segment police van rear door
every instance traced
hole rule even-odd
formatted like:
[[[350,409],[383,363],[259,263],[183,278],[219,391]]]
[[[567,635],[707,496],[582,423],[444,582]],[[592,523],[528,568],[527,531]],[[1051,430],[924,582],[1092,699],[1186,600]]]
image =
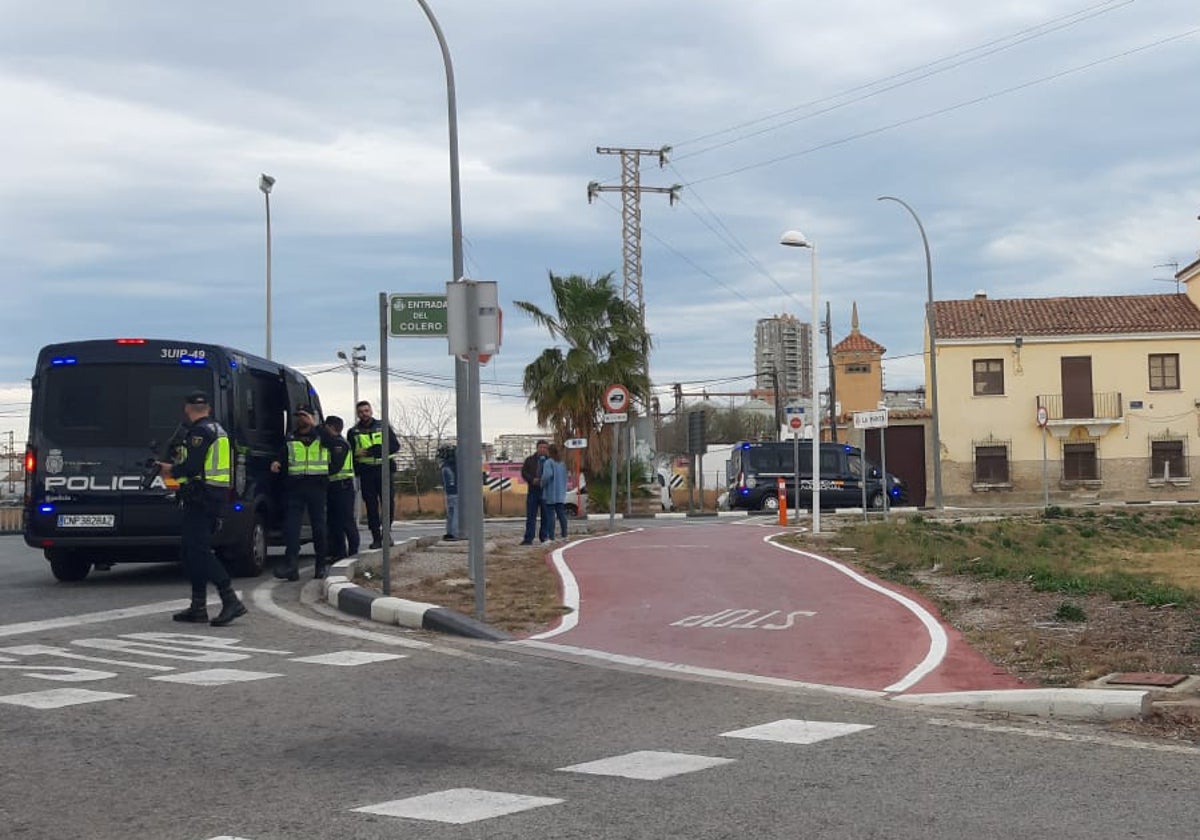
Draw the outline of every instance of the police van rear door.
[[[143,485],[149,459],[162,455],[149,448],[152,440],[161,448],[179,426],[185,394],[198,388],[213,393],[214,375],[206,364],[185,364],[147,352],[129,354],[124,361],[113,361],[113,353],[96,352],[94,362],[85,349],[42,372],[35,399],[36,403],[39,481],[35,482],[34,532],[43,537],[59,537],[64,542],[83,537],[119,537],[178,536],[180,516],[172,498],[174,489],[158,477],[147,490]]]

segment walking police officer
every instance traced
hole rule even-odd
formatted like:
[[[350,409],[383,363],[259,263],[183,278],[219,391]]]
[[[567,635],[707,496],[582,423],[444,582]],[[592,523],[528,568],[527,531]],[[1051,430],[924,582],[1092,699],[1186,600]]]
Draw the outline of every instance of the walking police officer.
[[[344,424],[340,417],[329,415],[325,421],[325,427],[333,439],[329,447],[330,459],[327,504],[328,545],[330,559],[335,561],[345,557],[357,555],[360,547],[360,538],[354,510],[355,505],[354,466],[349,444],[342,435]]]
[[[384,435],[382,422],[374,418],[371,404],[364,400],[356,404],[357,423],[348,433],[347,438],[353,451],[355,473],[359,480],[362,497],[367,514],[369,528],[373,538],[369,548],[376,549],[381,548],[383,532],[381,520],[382,482],[381,468],[385,458],[399,450],[399,442],[392,430],[388,428],[388,456],[383,451]],[[394,520],[394,497],[388,499],[388,521]]]
[[[307,513],[311,528],[315,558],[315,578],[324,578],[328,567],[326,535],[327,510],[326,503],[330,461],[329,450],[332,439],[325,427],[316,425],[315,413],[311,406],[299,405],[293,413],[294,431],[287,436],[281,457],[272,463],[270,468],[274,473],[286,472],[285,556],[283,565],[272,571],[276,578],[292,581],[299,580],[300,535],[303,516]]]
[[[210,415],[210,402],[207,393],[196,391],[187,396],[184,407],[183,444],[176,454],[177,463],[157,462],[163,479],[173,478],[180,484],[176,496],[182,507],[181,552],[183,563],[191,584],[191,599],[189,608],[172,616],[175,621],[195,623],[208,622],[207,604],[207,586],[210,581],[215,585],[222,601],[220,613],[209,623],[213,626],[224,626],[246,613],[246,609],[233,590],[229,574],[215,556],[211,546],[212,535],[219,529],[221,509],[228,501],[232,475],[230,442],[225,431]]]

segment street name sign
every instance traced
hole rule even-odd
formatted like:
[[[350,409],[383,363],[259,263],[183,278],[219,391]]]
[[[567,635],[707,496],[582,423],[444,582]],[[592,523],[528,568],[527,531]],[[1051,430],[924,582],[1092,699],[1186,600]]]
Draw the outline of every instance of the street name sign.
[[[888,426],[888,411],[884,409],[877,410],[853,412],[853,421],[855,429],[884,428]]]
[[[447,295],[443,294],[427,293],[418,294],[390,294],[388,300],[389,324],[389,337],[445,338],[449,335]]]
[[[564,443],[566,449],[583,449],[587,448],[587,438],[571,438],[573,439],[567,439]]]

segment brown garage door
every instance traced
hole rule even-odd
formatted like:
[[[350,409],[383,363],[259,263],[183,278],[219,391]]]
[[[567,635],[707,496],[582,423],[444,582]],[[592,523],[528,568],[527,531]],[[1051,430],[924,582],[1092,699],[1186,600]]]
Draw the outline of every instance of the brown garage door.
[[[866,430],[866,456],[875,462],[880,463],[880,431],[886,431],[887,471],[897,476],[907,484],[909,505],[926,506],[925,437],[925,428],[919,425],[914,426],[892,425],[885,430],[875,429]]]

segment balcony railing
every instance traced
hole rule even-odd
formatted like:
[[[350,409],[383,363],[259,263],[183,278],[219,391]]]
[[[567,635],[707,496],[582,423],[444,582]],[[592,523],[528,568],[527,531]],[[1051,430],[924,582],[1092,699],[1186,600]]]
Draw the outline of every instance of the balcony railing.
[[[1078,420],[1120,420],[1123,415],[1123,402],[1121,392],[1109,392],[1103,393],[1095,392],[1090,395],[1090,413],[1085,413],[1089,406],[1087,398],[1081,400],[1073,399],[1070,407],[1072,411],[1065,413],[1063,394],[1037,395],[1037,407],[1045,407],[1049,421]]]

